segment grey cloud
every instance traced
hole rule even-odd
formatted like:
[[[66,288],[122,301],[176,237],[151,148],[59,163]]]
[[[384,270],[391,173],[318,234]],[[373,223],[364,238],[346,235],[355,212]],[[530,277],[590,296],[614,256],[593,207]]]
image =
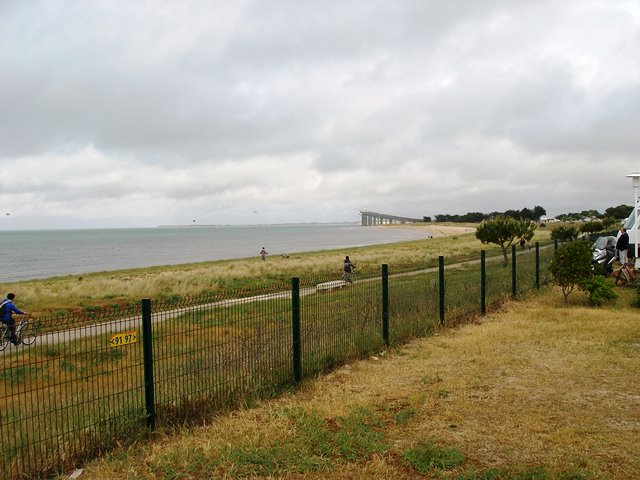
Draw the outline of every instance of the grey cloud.
[[[304,197],[319,217],[327,215],[319,204],[338,212],[356,211],[361,206],[440,213],[453,210],[517,208],[531,203],[561,205],[577,199],[610,203],[605,194],[585,195],[577,184],[561,189],[547,185],[578,170],[581,185],[600,184],[602,162],[615,169],[633,168],[639,147],[640,60],[633,47],[640,37],[637,19],[620,8],[595,2],[501,1],[414,2],[333,0],[321,4],[288,0],[261,2],[248,0],[235,2],[190,1],[177,3],[138,2],[10,1],[0,4],[0,43],[15,47],[0,50],[0,174],[18,162],[56,162],[56,171],[70,179],[65,191],[52,179],[31,182],[30,188],[45,207],[48,201],[71,202],[71,198],[131,199],[141,185],[145,200],[198,206],[218,201],[239,219],[257,197],[269,198],[276,216],[296,216],[297,209],[275,194],[281,178],[294,185],[299,177],[307,183],[285,194]],[[270,162],[277,176],[268,177],[251,161]],[[354,198],[344,198],[344,185],[352,180]],[[568,20],[581,22],[595,33],[587,35]],[[184,172],[182,181],[170,182],[172,172]],[[82,178],[93,180],[93,187],[81,188]],[[80,156],[89,147],[100,155]],[[115,175],[100,179],[111,168]]]

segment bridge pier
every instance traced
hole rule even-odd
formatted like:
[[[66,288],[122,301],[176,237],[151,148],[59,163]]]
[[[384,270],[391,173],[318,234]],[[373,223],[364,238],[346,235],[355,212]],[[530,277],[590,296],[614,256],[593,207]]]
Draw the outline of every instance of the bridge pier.
[[[414,223],[423,223],[425,219],[419,219],[385,214],[377,212],[361,211],[361,222],[362,226],[372,226],[390,224],[399,223],[397,224]]]

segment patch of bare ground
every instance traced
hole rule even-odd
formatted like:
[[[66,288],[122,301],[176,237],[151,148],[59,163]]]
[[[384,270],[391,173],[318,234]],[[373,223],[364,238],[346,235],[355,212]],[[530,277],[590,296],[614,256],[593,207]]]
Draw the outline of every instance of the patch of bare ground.
[[[625,306],[611,309],[561,305],[561,294],[554,290],[524,301],[509,304],[477,322],[443,330],[437,334],[341,368],[329,374],[306,382],[294,395],[262,403],[254,408],[218,417],[208,425],[162,439],[157,442],[112,455],[112,461],[95,461],[85,469],[85,479],[166,478],[242,478],[232,466],[214,461],[222,450],[234,445],[274,446],[297,435],[290,416],[281,412],[299,411],[317,415],[332,425],[358,408],[376,413],[382,423],[379,429],[384,436],[385,448],[355,460],[328,455],[328,463],[314,469],[276,469],[264,478],[310,479],[511,478],[536,468],[545,476],[520,478],[640,479],[640,316],[637,309]],[[420,473],[404,460],[404,454],[421,442],[431,440],[434,445],[454,449],[464,455],[464,461],[453,468]]]

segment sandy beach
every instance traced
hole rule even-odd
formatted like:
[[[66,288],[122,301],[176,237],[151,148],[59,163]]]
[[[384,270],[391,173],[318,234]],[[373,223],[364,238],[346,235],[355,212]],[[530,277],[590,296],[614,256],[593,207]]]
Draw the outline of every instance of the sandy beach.
[[[423,224],[405,224],[383,225],[377,226],[374,228],[391,228],[412,229],[426,231],[434,237],[440,237],[460,235],[463,234],[475,232],[475,227],[465,226],[441,225],[426,223]]]

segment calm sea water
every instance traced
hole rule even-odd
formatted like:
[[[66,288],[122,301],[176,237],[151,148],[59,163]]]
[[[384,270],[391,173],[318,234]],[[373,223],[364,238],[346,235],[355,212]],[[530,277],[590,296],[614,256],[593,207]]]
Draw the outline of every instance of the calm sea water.
[[[182,227],[125,229],[63,230],[33,231],[0,231],[0,282],[34,279],[85,273],[164,265],[172,265],[212,260],[242,258],[257,256],[263,246],[272,255],[379,244],[426,238],[428,231],[410,229],[365,227],[351,224],[307,224],[299,225]]]

